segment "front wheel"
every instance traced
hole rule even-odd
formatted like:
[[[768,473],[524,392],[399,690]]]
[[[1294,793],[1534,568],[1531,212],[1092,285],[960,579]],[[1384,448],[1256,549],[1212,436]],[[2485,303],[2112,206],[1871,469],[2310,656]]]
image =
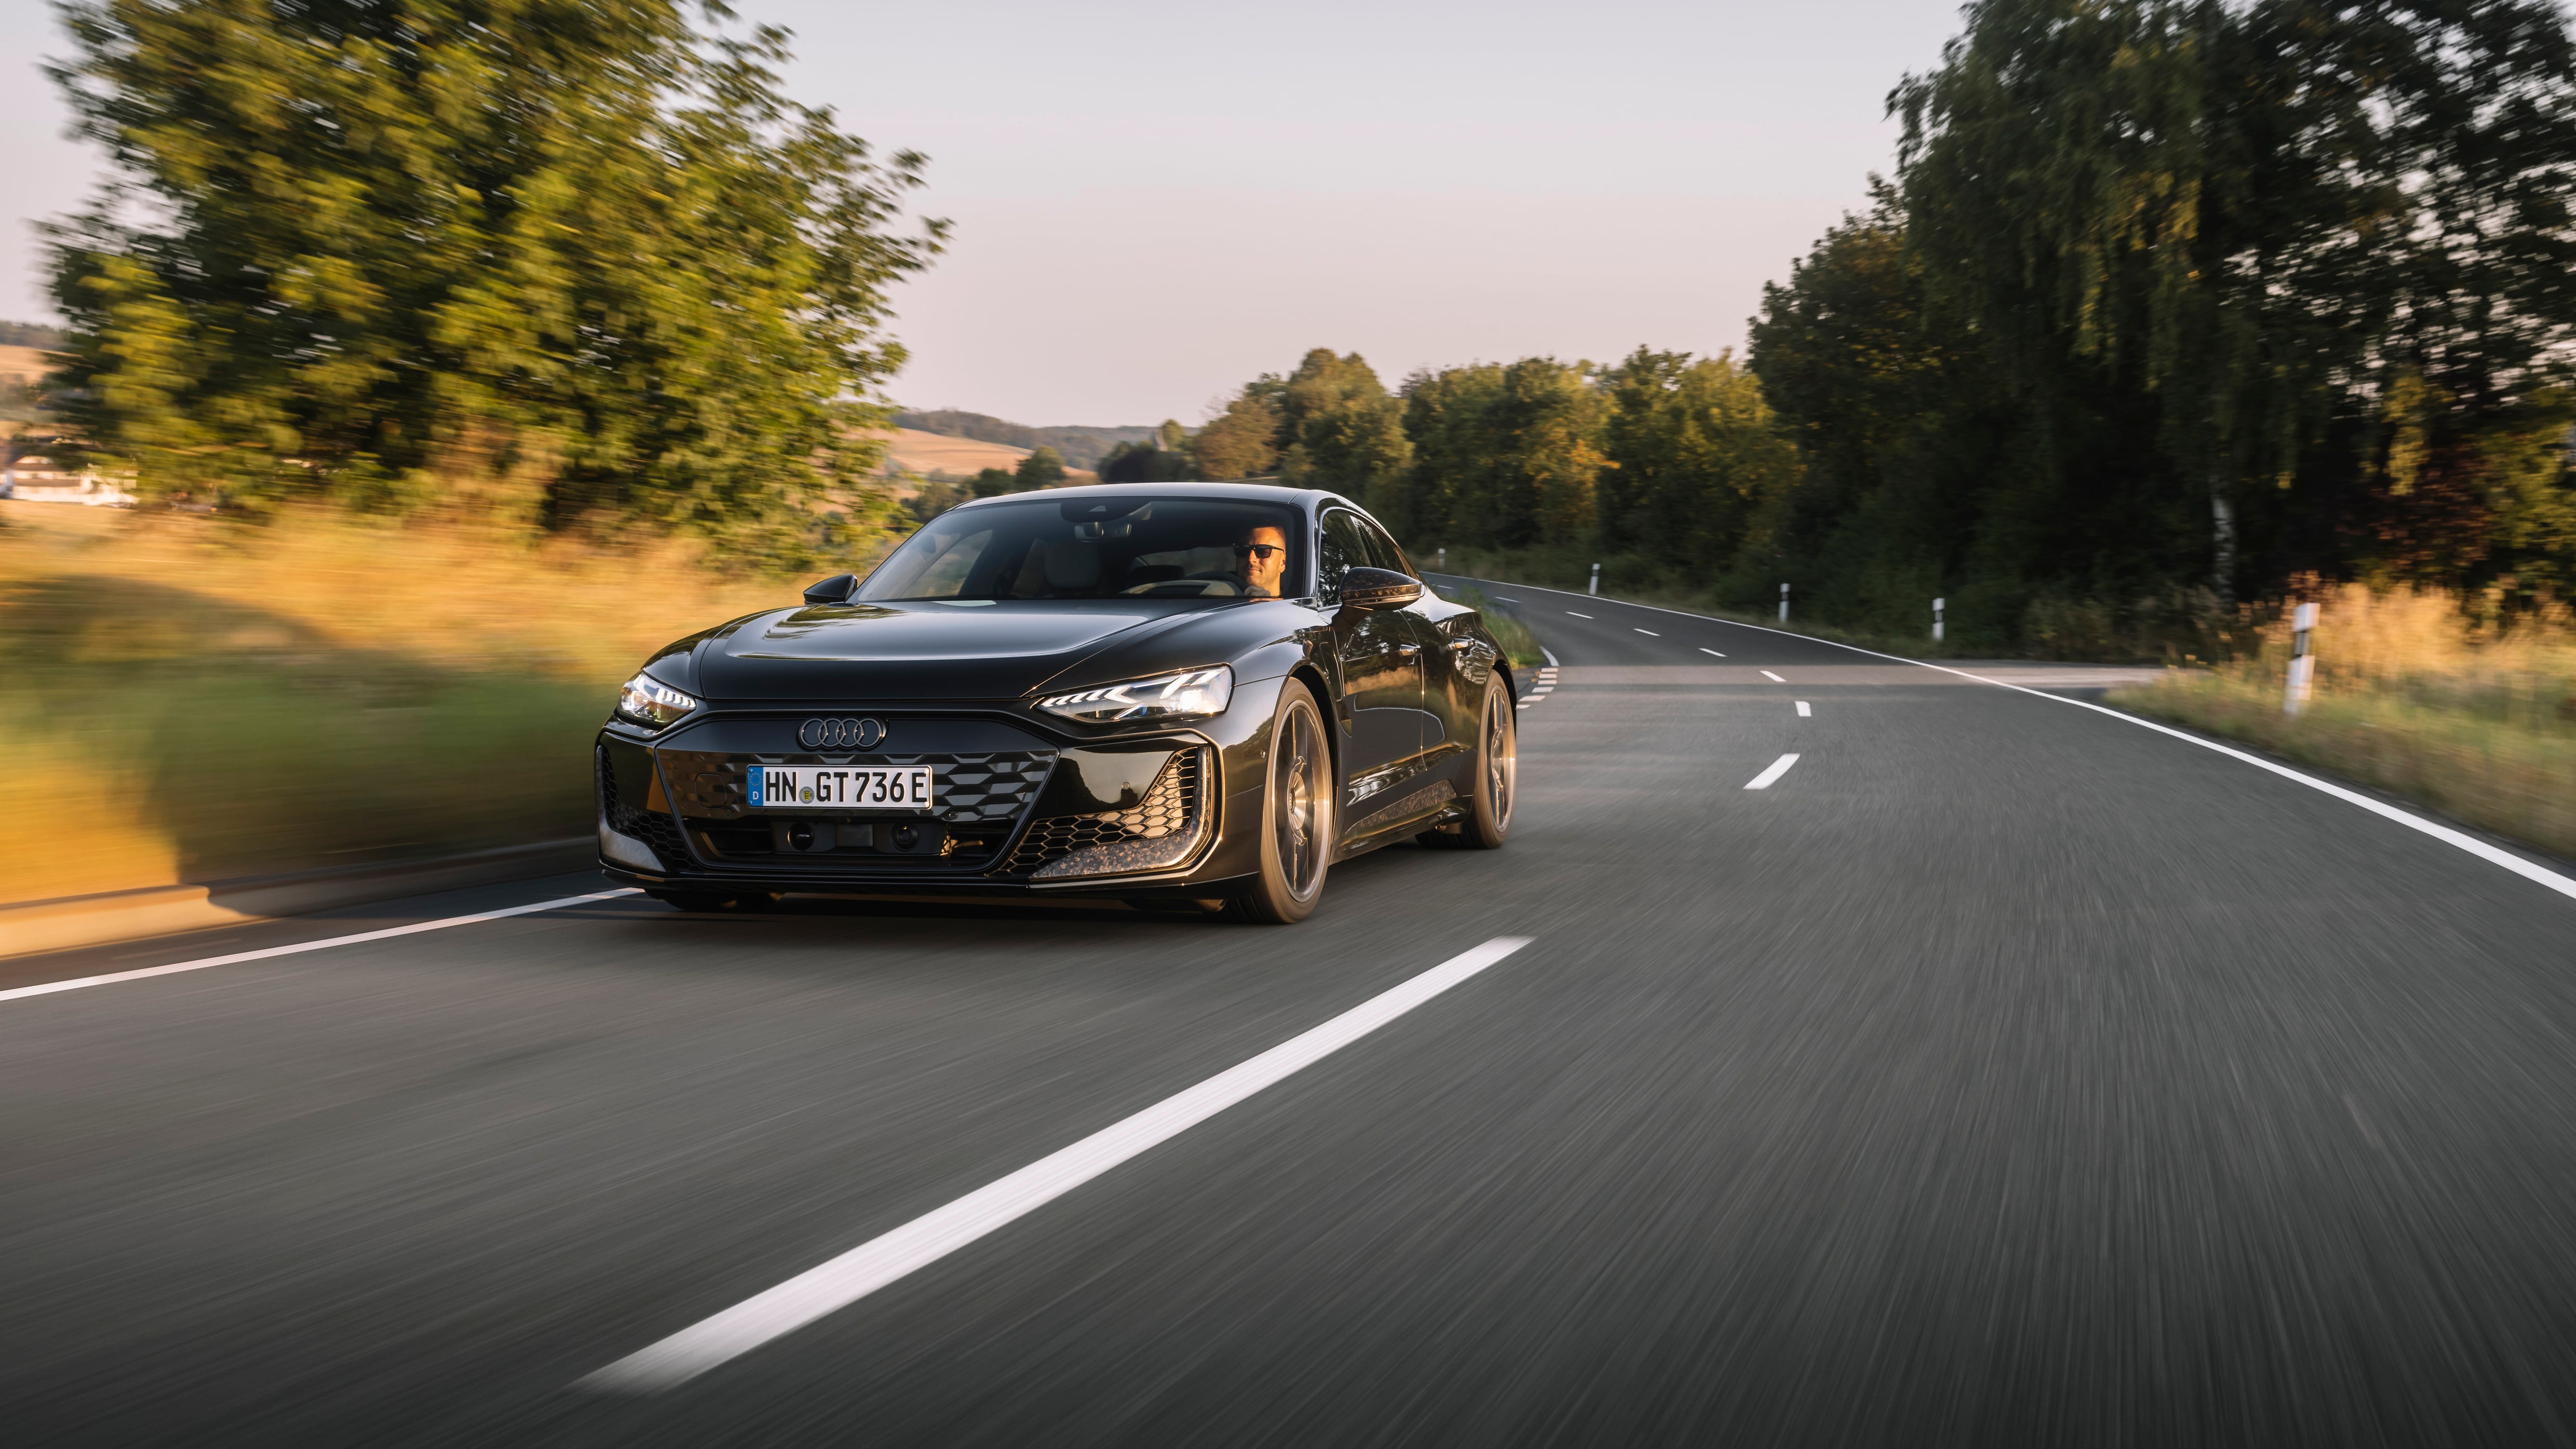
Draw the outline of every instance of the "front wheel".
[[[1293,679],[1284,685],[1275,711],[1268,752],[1267,783],[1263,797],[1258,875],[1232,903],[1238,918],[1273,924],[1293,923],[1307,917],[1318,903],[1331,856],[1337,790],[1322,718],[1309,689]]]
[[[1516,709],[1499,673],[1488,681],[1480,714],[1477,754],[1473,763],[1466,818],[1449,829],[1425,833],[1419,840],[1434,847],[1460,849],[1496,849],[1505,843],[1509,833],[1516,794]]]

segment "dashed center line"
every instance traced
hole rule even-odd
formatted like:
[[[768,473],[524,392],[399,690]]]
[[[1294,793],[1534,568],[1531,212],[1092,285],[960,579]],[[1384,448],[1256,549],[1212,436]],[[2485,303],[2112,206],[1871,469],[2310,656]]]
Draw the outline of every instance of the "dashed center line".
[[[1564,611],[1571,616],[1591,620],[1594,616],[1573,611]]]
[[[848,1305],[966,1246],[1385,1026],[1530,944],[1527,938],[1499,937],[1466,951],[1265,1052],[694,1324],[584,1377],[577,1387],[613,1393],[652,1393],[670,1388]]]
[[[1758,671],[1774,682],[1787,682],[1785,679],[1769,670],[1766,669]]]
[[[1789,753],[1781,756],[1744,786],[1744,790],[1762,790],[1768,788],[1786,774],[1800,757],[1798,753]]]
[[[1721,652],[1702,646],[1699,651],[1716,657],[1723,658],[1728,657]]]
[[[1809,702],[1801,700],[1796,702],[1796,712],[1799,717],[1813,717]]]
[[[1662,637],[1655,631],[1648,630],[1641,628],[1634,628],[1634,632],[1644,634],[1650,637]]]

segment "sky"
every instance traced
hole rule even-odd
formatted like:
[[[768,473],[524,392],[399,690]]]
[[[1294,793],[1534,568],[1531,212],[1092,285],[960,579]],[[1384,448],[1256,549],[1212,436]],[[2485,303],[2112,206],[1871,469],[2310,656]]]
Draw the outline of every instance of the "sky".
[[[958,407],[1036,425],[1199,422],[1227,392],[1320,346],[1362,353],[1392,386],[1414,369],[1544,355],[1608,362],[1642,345],[1704,354],[1739,346],[1762,289],[1865,195],[1868,173],[1892,170],[1896,133],[1883,101],[1903,74],[1932,67],[1959,17],[1953,0],[1524,3],[1520,0],[1316,0],[1298,7],[958,0],[898,7],[869,0],[733,0],[740,16],[797,32],[788,89],[885,151],[910,147],[932,158],[915,211],[954,222],[948,254],[897,290],[894,329],[913,357],[889,391],[905,407]],[[96,157],[62,135],[66,115],[38,66],[68,48],[45,0],[0,0],[0,34],[15,71],[0,82],[0,178],[12,220],[0,242],[0,317],[48,318],[32,221],[76,206],[90,186]]]

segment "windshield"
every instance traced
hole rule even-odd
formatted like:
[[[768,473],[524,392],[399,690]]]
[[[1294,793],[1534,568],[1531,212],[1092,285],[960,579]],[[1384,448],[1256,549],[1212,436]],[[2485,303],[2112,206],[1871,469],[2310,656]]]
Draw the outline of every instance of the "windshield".
[[[1308,593],[1304,533],[1294,508],[1268,503],[1183,498],[1039,497],[951,510],[926,525],[873,572],[854,597],[858,600],[997,600],[1132,597],[1193,598],[1301,597]]]

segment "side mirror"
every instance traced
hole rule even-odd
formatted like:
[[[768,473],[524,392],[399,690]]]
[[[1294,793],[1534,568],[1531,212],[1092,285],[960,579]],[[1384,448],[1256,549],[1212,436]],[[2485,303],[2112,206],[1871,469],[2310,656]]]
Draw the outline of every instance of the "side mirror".
[[[1351,567],[1344,573],[1340,588],[1340,603],[1344,608],[1364,611],[1405,607],[1420,599],[1424,589],[1419,580],[1398,572],[1370,567]]]
[[[826,605],[846,602],[855,591],[858,581],[852,573],[842,573],[825,579],[807,587],[803,592],[803,600],[810,605]]]

